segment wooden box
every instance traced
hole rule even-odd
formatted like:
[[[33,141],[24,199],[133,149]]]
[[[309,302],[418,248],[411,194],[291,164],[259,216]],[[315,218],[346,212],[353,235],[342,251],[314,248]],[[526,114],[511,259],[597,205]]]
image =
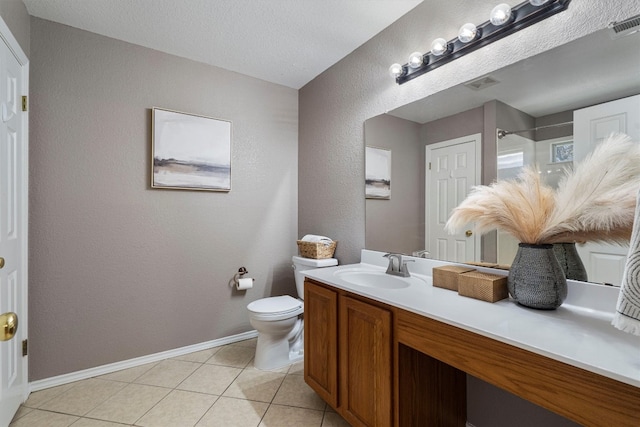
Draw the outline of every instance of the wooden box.
[[[503,276],[489,273],[474,271],[461,274],[458,280],[458,293],[461,295],[490,302],[495,302],[504,299],[508,297],[507,276]]]
[[[445,265],[447,266],[435,267],[432,270],[433,286],[451,290],[458,291],[458,277],[463,273],[475,271],[474,267],[453,265]]]

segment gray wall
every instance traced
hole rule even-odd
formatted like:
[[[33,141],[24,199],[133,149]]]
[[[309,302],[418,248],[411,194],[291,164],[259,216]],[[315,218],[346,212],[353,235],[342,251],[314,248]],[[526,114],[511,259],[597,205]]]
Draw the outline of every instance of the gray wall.
[[[367,146],[391,149],[391,200],[366,199],[366,243],[368,249],[408,254],[424,248],[424,148],[420,141],[420,124],[388,115],[380,115],[365,122],[365,137]]]
[[[536,131],[536,141],[571,136],[573,135],[573,125],[568,125],[566,126],[552,127]],[[573,110],[572,110],[562,112],[536,118],[535,127],[571,122],[573,121]]]
[[[11,32],[28,58],[30,55],[30,17],[26,8],[22,0],[0,0],[0,15],[9,28]]]
[[[478,133],[482,133],[484,128],[484,111],[483,107],[479,107],[436,120],[425,123],[422,130],[423,140],[426,145],[437,143]]]
[[[454,37],[462,19],[472,22],[485,22],[487,11],[478,3],[459,0],[437,3],[424,2],[301,89],[299,96],[300,122],[299,145],[299,232],[329,235],[340,241],[336,253],[342,263],[358,262],[365,243],[365,202],[362,193],[364,178],[364,151],[363,122],[367,119],[463,82],[470,80],[605,27],[609,22],[621,20],[640,13],[640,3],[626,0],[592,0],[572,1],[567,11],[494,43],[398,87],[389,76],[387,69],[394,62],[405,62],[409,53],[429,45],[431,40],[442,34]],[[500,423],[492,424],[484,423],[483,407],[469,406],[469,421],[479,420],[476,427],[524,425],[521,420],[529,419],[529,425],[566,426],[566,421],[553,416],[554,422],[548,422],[546,412],[534,407],[521,413],[509,409],[510,405],[500,404]],[[470,382],[469,393],[470,401],[483,398],[502,403],[502,394],[483,383]],[[513,6],[520,1],[507,1]],[[485,120],[497,121],[485,115]]]
[[[251,330],[245,305],[256,299],[274,294],[295,293],[290,257],[297,252],[298,94],[295,90],[47,21],[31,19],[30,206],[29,314],[30,318],[30,381],[216,339]],[[224,119],[232,121],[232,191],[228,193],[149,189],[151,108],[155,106]],[[241,265],[257,280],[254,288],[241,294],[233,291],[227,284]]]

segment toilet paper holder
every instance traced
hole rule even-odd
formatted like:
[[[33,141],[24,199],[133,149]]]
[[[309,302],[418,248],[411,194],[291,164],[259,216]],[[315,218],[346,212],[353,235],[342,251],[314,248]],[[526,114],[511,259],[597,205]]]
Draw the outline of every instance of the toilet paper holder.
[[[240,267],[237,273],[234,275],[233,280],[233,284],[236,285],[239,283],[239,279],[240,279],[246,274],[248,274],[248,270],[244,267]],[[252,279],[252,281],[255,281],[255,279]]]

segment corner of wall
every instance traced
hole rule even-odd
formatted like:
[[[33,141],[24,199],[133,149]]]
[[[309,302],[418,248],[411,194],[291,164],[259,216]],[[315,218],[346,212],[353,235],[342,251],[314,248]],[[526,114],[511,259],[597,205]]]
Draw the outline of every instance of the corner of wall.
[[[30,16],[26,7],[22,0],[2,0],[0,3],[0,15],[9,28],[12,34],[16,39],[27,57],[30,57]]]

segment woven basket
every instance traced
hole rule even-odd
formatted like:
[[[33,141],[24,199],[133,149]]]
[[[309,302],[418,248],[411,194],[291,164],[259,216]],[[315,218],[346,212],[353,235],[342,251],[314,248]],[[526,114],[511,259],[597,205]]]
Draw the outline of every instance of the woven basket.
[[[331,242],[330,244],[326,244],[322,242],[311,242],[298,240],[297,243],[299,250],[301,256],[306,258],[317,259],[324,259],[331,258],[335,251],[337,243],[336,241]]]
[[[458,282],[458,291],[460,295],[490,302],[495,302],[503,299],[508,298],[507,280],[507,276],[503,276],[484,272],[472,271],[460,275]]]
[[[451,290],[458,291],[458,279],[461,274],[476,270],[471,267],[467,266],[445,265],[447,266],[435,267],[432,270],[433,286]]]

